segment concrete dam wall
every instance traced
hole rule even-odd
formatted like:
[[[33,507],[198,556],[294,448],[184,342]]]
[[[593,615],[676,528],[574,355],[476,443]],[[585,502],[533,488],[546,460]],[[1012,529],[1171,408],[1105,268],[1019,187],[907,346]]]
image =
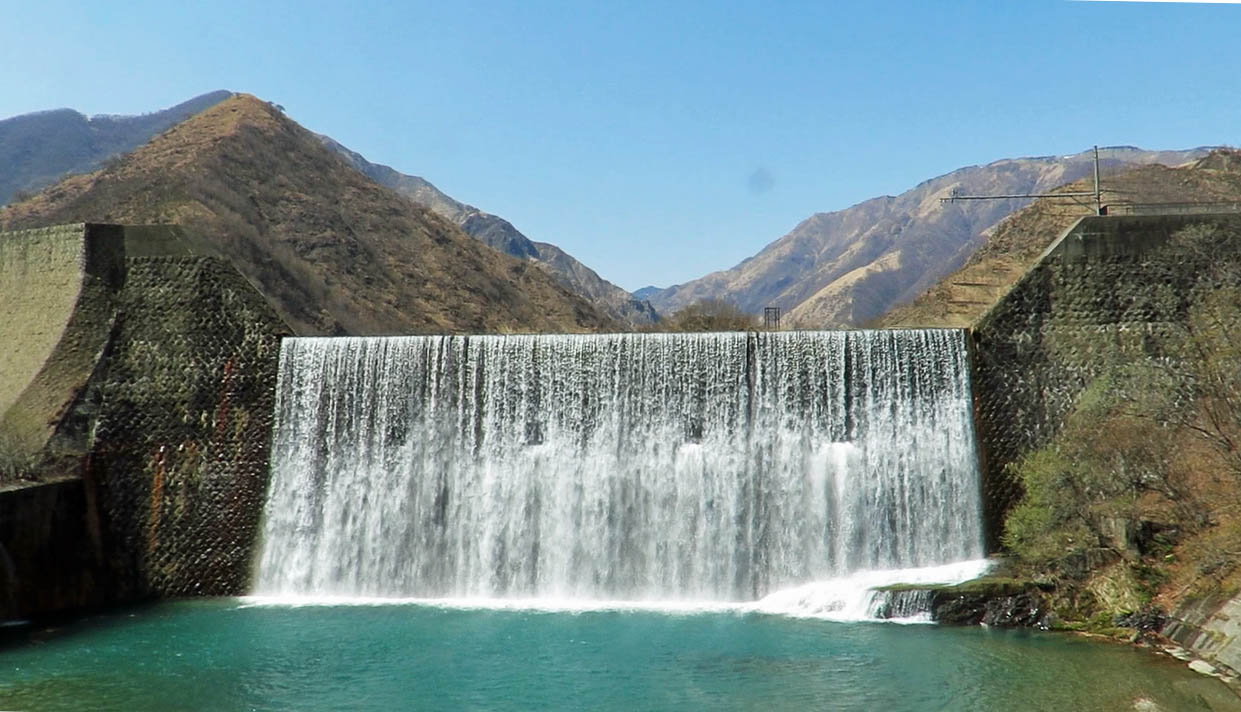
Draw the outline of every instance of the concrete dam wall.
[[[1110,370],[1157,365],[1177,369],[1186,344],[1201,336],[1194,312],[1222,295],[1235,308],[1236,291],[1241,284],[1241,247],[1232,237],[1241,233],[1241,214],[1191,215],[1187,214],[1083,218],[1050,247],[1040,261],[974,326],[976,417],[991,545],[996,545],[1005,514],[1022,494],[1008,466],[1053,440],[1082,394]],[[1241,598],[1221,596],[1202,600],[1185,600],[1170,614],[1162,634],[1216,665],[1241,671],[1241,628],[1236,623]]]
[[[10,233],[0,240],[0,359],[0,432],[5,450],[12,456],[32,456],[43,449],[99,359],[116,317],[116,302],[123,276],[123,251],[112,246],[124,243],[119,226],[68,225]]]
[[[175,227],[78,225],[0,234],[0,531],[0,615],[6,618],[164,596],[242,593],[249,586],[254,543],[267,489],[280,340],[290,332],[260,294],[226,263],[189,252]],[[1159,357],[1169,340],[1177,338],[1195,294],[1213,287],[1211,261],[1237,261],[1237,251],[1183,239],[1188,227],[1226,223],[1235,231],[1238,215],[1087,217],[1068,230],[972,330],[974,412],[983,472],[982,488],[990,549],[995,550],[1004,514],[1021,494],[1007,467],[1054,437],[1080,393],[1110,364]]]
[[[990,547],[996,550],[1004,516],[1022,492],[1007,468],[1026,454],[1048,443],[1058,433],[1080,394],[1107,369],[1164,358],[1185,338],[1190,308],[1204,294],[1225,285],[1228,278],[1220,265],[1241,265],[1241,246],[1213,237],[1241,230],[1241,214],[1084,217],[1048,248],[1037,264],[973,326],[976,421],[981,455]],[[1211,227],[1229,228],[1212,234]]]
[[[266,487],[271,419],[279,340],[290,331],[242,276],[224,262],[190,253],[174,227],[87,224],[0,234],[0,426],[0,563],[0,615],[8,618],[166,596],[239,593],[248,582],[250,554]]]

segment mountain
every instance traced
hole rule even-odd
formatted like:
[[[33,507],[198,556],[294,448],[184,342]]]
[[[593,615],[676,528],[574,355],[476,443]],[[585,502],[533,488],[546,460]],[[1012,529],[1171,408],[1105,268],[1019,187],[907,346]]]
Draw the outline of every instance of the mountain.
[[[647,301],[653,296],[664,290],[653,285],[648,285],[632,292],[632,295],[635,299]]]
[[[33,192],[52,184],[67,174],[85,173],[99,168],[104,161],[116,155],[132,151],[160,132],[232,96],[229,91],[215,91],[194,98],[165,110],[138,116],[87,116],[70,109],[60,109],[23,115],[0,121],[0,205],[7,203],[20,192]]]
[[[970,255],[962,266],[909,303],[897,307],[875,322],[881,326],[965,327],[973,323],[1035,263],[1044,250],[1081,216],[1093,213],[1093,208],[1070,199],[1041,199],[1007,218],[985,236],[985,243]],[[1105,183],[1104,200],[1118,214],[1126,204],[1201,203],[1241,204],[1241,152],[1217,149],[1194,161],[1175,167],[1154,164],[1141,166],[1109,176]],[[1073,192],[1093,189],[1092,179],[1085,179],[1063,186],[1056,192]]]
[[[380,184],[388,187],[459,225],[466,233],[511,256],[530,261],[554,276],[564,285],[587,298],[609,317],[635,327],[652,323],[659,319],[651,305],[611,283],[555,245],[530,240],[506,220],[455,200],[421,177],[401,173],[385,165],[372,163],[329,137],[319,135],[323,143],[344,157],[358,170]]]
[[[868,323],[902,302],[910,301],[945,275],[958,268],[985,239],[985,232],[1006,216],[1028,204],[1030,200],[963,201],[940,205],[940,198],[950,196],[954,190],[967,195],[1042,193],[1093,172],[1092,151],[1068,156],[1010,159],[960,169],[924,182],[901,195],[873,198],[844,210],[811,216],[786,235],[733,268],[655,292],[640,291],[660,313],[668,314],[702,299],[723,299],[753,314],[770,305],[784,309],[786,324],[808,328],[848,327]],[[1178,164],[1205,155],[1207,148],[1184,151],[1145,151],[1130,146],[1103,150],[1102,171],[1105,181],[1128,166],[1156,163]]]
[[[80,221],[181,224],[192,249],[228,259],[262,291],[286,320],[299,334],[373,334],[433,332],[584,331],[614,328],[614,324],[581,297],[559,285],[541,269],[488,248],[445,219],[363,176],[311,133],[284,116],[279,109],[250,95],[234,95],[160,134],[146,144],[94,173],[70,177],[29,199],[0,209],[0,229]]]
[[[200,96],[166,110],[139,116],[87,116],[69,109],[32,113],[0,121],[0,166],[5,167],[0,179],[0,205],[46,187],[66,176],[97,170],[107,161],[134,150],[172,126],[234,95],[228,91],[216,91]],[[557,278],[562,284],[593,302],[603,313],[625,325],[640,326],[658,320],[654,308],[607,281],[553,244],[530,241],[507,221],[452,199],[423,178],[400,173],[387,166],[374,164],[330,138],[322,135],[317,137],[365,175],[458,224],[468,234],[501,251],[532,262]]]

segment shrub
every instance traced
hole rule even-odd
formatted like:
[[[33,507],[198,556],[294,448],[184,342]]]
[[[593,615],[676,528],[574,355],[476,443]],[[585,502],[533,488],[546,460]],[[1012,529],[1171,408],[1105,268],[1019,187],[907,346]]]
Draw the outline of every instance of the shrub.
[[[746,313],[734,305],[725,301],[716,299],[709,299],[693,303],[658,323],[654,328],[660,331],[677,332],[733,331],[754,330],[757,326],[757,320],[755,316]]]

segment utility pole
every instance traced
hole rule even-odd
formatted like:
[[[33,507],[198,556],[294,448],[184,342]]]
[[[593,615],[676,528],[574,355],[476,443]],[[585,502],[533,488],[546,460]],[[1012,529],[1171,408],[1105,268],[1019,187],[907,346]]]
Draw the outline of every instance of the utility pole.
[[[1102,209],[1100,183],[1099,158],[1097,145],[1093,147],[1094,155],[1094,185],[1096,209],[1096,215],[1102,215]]]
[[[949,197],[939,199],[941,204],[967,200],[991,200],[1037,198],[1069,198],[1090,197],[1094,198],[1096,215],[1103,215],[1098,150],[1097,144],[1093,149],[1094,177],[1094,190],[1089,192],[1084,191],[1049,193],[1035,193],[1019,194],[972,196],[959,194],[955,188]]]

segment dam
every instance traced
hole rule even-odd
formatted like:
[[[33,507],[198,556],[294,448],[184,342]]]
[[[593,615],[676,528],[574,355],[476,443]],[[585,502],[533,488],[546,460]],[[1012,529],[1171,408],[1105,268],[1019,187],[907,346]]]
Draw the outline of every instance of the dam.
[[[964,332],[953,330],[287,339],[282,346],[272,467],[254,593],[405,597],[542,597],[588,599],[742,601],[758,599],[778,589],[870,571],[939,566],[983,557],[982,515]]]
[[[4,436],[57,452],[52,472],[4,481],[0,497],[0,601],[8,619],[170,598],[199,597],[99,618],[63,637],[7,654],[1,695],[15,707],[85,704],[161,709],[195,699],[225,706],[347,707],[364,698],[391,708],[409,700],[411,683],[430,707],[592,705],[623,695],[660,707],[754,707],[780,698],[794,709],[865,700],[868,710],[920,702],[941,708],[972,694],[984,709],[1021,705],[1032,686],[1060,708],[1100,708],[1118,699],[1149,699],[1166,709],[1190,708],[1205,690],[1159,661],[1135,662],[1111,648],[1075,649],[1056,636],[1009,636],[994,630],[856,625],[840,621],[922,614],[919,597],[858,596],[887,583],[935,584],[959,578],[986,552],[1015,487],[1004,466],[1047,439],[1105,357],[1142,358],[1186,316],[1178,289],[1194,281],[1185,249],[1170,238],[1193,219],[1096,218],[1074,226],[973,330],[294,339],[258,293],[220,259],[187,253],[170,230],[90,225],[4,236],[32,246],[3,263],[5,279],[28,280],[40,240],[58,250],[45,268],[82,287],[58,303],[39,351],[6,372]],[[1182,622],[1187,646],[1227,665],[1235,648],[1209,600]],[[1094,671],[1086,686],[1066,684],[1086,664]],[[522,687],[551,668],[559,678]]]

